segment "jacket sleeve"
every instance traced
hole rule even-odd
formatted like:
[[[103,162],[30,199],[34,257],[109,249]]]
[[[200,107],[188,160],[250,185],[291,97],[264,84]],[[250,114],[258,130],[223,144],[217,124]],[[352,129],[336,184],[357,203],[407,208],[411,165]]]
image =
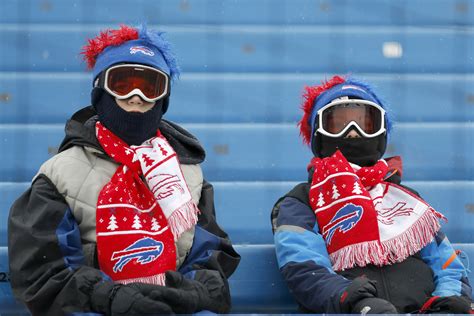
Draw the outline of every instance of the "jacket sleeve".
[[[17,199],[10,210],[8,244],[11,283],[14,294],[35,315],[58,315],[71,314],[77,312],[91,312],[91,295],[94,285],[99,282],[110,282],[107,276],[102,274],[99,270],[86,265],[78,226],[74,219],[71,211],[64,199],[45,175],[39,175],[34,181],[30,189]]]
[[[343,277],[335,273],[330,262],[324,241],[319,231],[315,216],[310,207],[294,196],[286,196],[277,202],[272,212],[275,248],[279,269],[289,288],[300,305],[306,310],[318,313],[340,313],[340,299],[343,292],[351,282]],[[298,191],[298,187],[292,191]]]
[[[467,271],[466,269],[458,257],[456,252],[443,232],[439,231],[431,243],[430,243],[422,249],[420,253],[423,259],[431,268],[434,274],[435,290],[432,294],[432,296],[465,296],[471,300],[472,290],[467,277]]]
[[[225,305],[223,312],[229,312],[231,305],[229,286],[227,280],[236,269],[240,261],[240,257],[233,248],[230,240],[228,236],[219,226],[216,221],[214,202],[214,194],[212,185],[204,180],[200,201],[198,207],[201,211],[198,222],[195,228],[195,232],[193,244],[188,255],[179,270],[185,277],[198,281],[205,285],[211,297]]]

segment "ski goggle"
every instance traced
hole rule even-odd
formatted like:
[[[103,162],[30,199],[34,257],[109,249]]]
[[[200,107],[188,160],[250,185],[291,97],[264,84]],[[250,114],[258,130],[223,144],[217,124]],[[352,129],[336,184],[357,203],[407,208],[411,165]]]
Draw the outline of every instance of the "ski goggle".
[[[138,95],[145,101],[150,102],[154,102],[168,95],[169,87],[169,78],[167,74],[155,68],[138,64],[121,64],[108,68],[104,73],[102,78],[99,78],[99,85],[105,89],[109,93],[113,96],[119,99],[127,99],[134,95]]]
[[[375,137],[385,132],[385,111],[382,107],[375,103],[370,101],[357,99],[349,99],[347,100],[337,100],[328,104],[320,109],[317,113],[318,117],[318,127],[317,131],[324,135],[332,137],[339,137],[345,134],[352,127],[356,128],[361,135],[368,138]]]

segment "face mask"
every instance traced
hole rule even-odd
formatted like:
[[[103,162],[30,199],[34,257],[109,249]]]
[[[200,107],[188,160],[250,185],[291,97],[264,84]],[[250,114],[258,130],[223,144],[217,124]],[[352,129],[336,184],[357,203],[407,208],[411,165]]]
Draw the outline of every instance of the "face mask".
[[[157,101],[153,108],[144,113],[128,112],[118,106],[113,96],[107,93],[101,88],[95,88],[92,90],[91,97],[93,107],[95,108],[99,117],[99,121],[121,139],[129,145],[140,145],[146,140],[156,135],[163,114],[162,111],[163,99]]]
[[[338,148],[340,150],[349,162],[354,163],[360,166],[373,166],[383,155],[386,148],[386,135],[382,134],[376,137],[370,138],[347,138],[341,137],[335,138],[322,135],[318,133],[317,138],[315,142],[316,146],[313,146],[313,153],[317,156],[322,158],[332,156]]]

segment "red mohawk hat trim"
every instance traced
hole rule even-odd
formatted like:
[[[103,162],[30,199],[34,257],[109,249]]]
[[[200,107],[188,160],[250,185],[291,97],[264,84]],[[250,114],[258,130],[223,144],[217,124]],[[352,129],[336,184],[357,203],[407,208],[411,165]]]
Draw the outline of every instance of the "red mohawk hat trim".
[[[121,25],[119,30],[106,30],[102,32],[96,37],[88,40],[88,44],[82,47],[81,55],[82,54],[84,59],[87,63],[88,69],[92,69],[95,65],[97,57],[109,46],[119,46],[124,43],[131,40],[135,40],[139,38],[138,30],[132,27],[125,25]]]
[[[312,126],[310,126],[310,120],[315,101],[322,93],[336,85],[343,83],[347,80],[343,77],[339,76],[335,76],[327,81],[323,81],[321,85],[317,86],[306,86],[303,95],[303,103],[301,108],[304,112],[303,116],[298,125],[300,129],[300,134],[305,144],[310,145],[312,136]]]

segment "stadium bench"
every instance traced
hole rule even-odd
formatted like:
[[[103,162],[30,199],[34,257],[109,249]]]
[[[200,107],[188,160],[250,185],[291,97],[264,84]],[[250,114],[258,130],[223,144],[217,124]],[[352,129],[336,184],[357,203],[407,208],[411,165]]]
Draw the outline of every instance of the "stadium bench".
[[[232,1],[208,0],[176,1],[172,3],[166,0],[141,0],[140,5],[130,6],[126,0],[102,0],[100,7],[95,3],[86,1],[73,4],[59,0],[50,0],[46,3],[32,3],[13,0],[3,0],[0,5],[1,11],[11,13],[0,15],[0,23],[74,23],[93,24],[99,21],[103,23],[134,23],[142,19],[154,24],[205,24],[209,25],[234,24],[276,25],[283,24],[310,25],[340,25],[341,21],[346,25],[452,25],[467,26],[473,24],[474,14],[467,4],[440,0],[400,0],[395,3],[390,0],[359,0],[355,2],[339,1],[289,0],[266,0],[262,1],[246,0]],[[366,14],[368,8],[378,13],[376,14]],[[95,14],[84,14],[92,12]]]
[[[233,243],[246,245],[259,244],[273,244],[270,222],[270,212],[276,200],[290,190],[298,182],[214,182],[215,196],[215,202],[218,222],[229,235]],[[413,182],[407,181],[405,184],[419,191],[422,196],[437,210],[442,213],[448,218],[448,222],[443,224],[443,230],[451,241],[459,243],[471,243],[474,238],[474,198],[472,194],[474,190],[474,181],[446,182],[420,181]],[[0,246],[7,246],[7,220],[8,212],[13,201],[17,198],[29,187],[29,183],[0,183]]]
[[[207,159],[203,166],[206,178],[214,184],[218,221],[229,234],[242,258],[241,264],[229,281],[234,303],[233,313],[297,313],[296,305],[279,273],[274,252],[269,216],[274,201],[306,177],[305,167],[311,154],[301,143],[296,126],[301,114],[299,108],[303,86],[316,84],[333,74],[350,72],[374,84],[394,112],[397,123],[386,155],[401,154],[404,158],[405,184],[417,189],[434,207],[450,219],[442,227],[457,249],[464,250],[460,255],[467,266],[474,257],[474,200],[474,163],[472,150],[474,146],[473,39],[474,11],[469,1],[421,0],[330,0],[246,0],[232,1],[210,0],[141,0],[131,7],[129,0],[76,1],[72,4],[62,0],[33,1],[1,0],[0,6],[0,144],[3,148],[0,153],[0,315],[28,315],[27,311],[13,299],[8,279],[7,240],[7,216],[11,203],[25,190],[41,163],[53,155],[63,136],[63,124],[73,111],[89,103],[91,80],[78,54],[86,39],[105,27],[145,20],[165,31],[175,47],[183,73],[181,80],[172,86],[172,102],[166,118],[182,123],[200,139],[207,152]]]
[[[232,313],[263,313],[270,314],[274,313],[281,314],[297,312],[297,305],[294,299],[289,292],[279,272],[273,245],[267,245],[240,245],[236,246],[236,250],[242,255],[242,260],[237,271],[233,274],[229,280],[232,296],[232,300],[233,304]],[[0,282],[0,312],[20,312],[25,310],[13,297],[8,279],[8,272],[7,253],[5,247],[0,247],[0,278],[4,278],[4,282]],[[474,258],[474,245],[470,244],[454,244],[455,249],[461,250],[460,258],[468,266],[468,260]],[[474,275],[471,272],[468,279],[473,280]]]
[[[212,181],[283,181],[299,179],[306,179],[306,166],[310,160],[311,152],[302,143],[298,136],[298,131],[294,124],[191,124],[183,125],[198,137],[207,151],[206,161],[203,165],[205,177]],[[405,180],[470,180],[474,178],[474,162],[470,148],[474,148],[474,123],[401,123],[396,126],[386,154],[388,156],[395,154],[404,157]],[[0,126],[0,139],[9,150],[5,150],[0,157],[0,181],[30,181],[41,164],[56,152],[58,145],[63,137],[63,125],[14,125],[5,124]]]
[[[474,51],[474,41],[472,32],[448,28],[435,27],[425,28],[410,28],[409,32],[404,29],[387,27],[357,27],[281,26],[270,28],[263,26],[223,26],[216,28],[209,26],[198,27],[194,26],[169,26],[162,29],[169,32],[169,38],[173,43],[180,58],[180,65],[185,72],[282,72],[299,73],[330,72],[334,73],[361,72],[383,73],[388,71],[402,73],[413,72],[436,73],[453,73],[468,74],[474,72],[474,60],[464,51]],[[96,26],[68,25],[57,27],[38,25],[31,27],[27,25],[0,26],[0,37],[6,47],[13,47],[19,41],[29,48],[14,50],[6,49],[0,50],[0,70],[8,72],[12,71],[25,72],[61,72],[84,71],[86,66],[78,61],[80,49],[85,43],[85,38],[94,37],[99,30]],[[364,47],[364,49],[344,49],[344,47]],[[395,49],[387,48],[395,45]]]
[[[172,87],[172,103],[166,114],[167,118],[182,123],[250,123],[254,122],[267,123],[294,123],[300,119],[302,112],[299,108],[304,86],[318,83],[328,76],[320,73],[304,74],[285,74],[265,73],[261,74],[215,73],[185,73]],[[366,74],[360,76],[375,85],[379,94],[387,100],[390,109],[395,112],[396,122],[453,122],[474,121],[474,110],[472,98],[474,79],[473,75],[424,75],[408,74],[404,75],[392,74],[380,75]],[[90,104],[91,74],[51,72],[43,73],[9,73],[0,73],[0,95],[6,96],[0,102],[0,123],[9,124],[36,123],[47,124],[56,123],[63,124],[77,109]],[[50,98],[52,91],[55,95],[53,103]],[[436,93],[426,93],[426,91],[436,91]]]

